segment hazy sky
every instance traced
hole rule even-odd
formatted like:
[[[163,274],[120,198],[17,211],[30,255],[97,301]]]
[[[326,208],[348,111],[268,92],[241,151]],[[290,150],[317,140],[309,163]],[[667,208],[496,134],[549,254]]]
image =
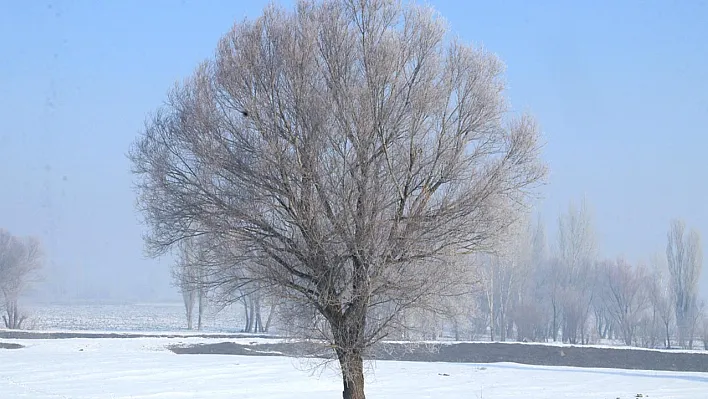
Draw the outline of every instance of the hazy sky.
[[[16,1],[0,0],[0,226],[18,234],[40,234],[48,249],[47,290],[49,296],[156,300],[175,295],[169,283],[169,260],[145,259],[142,250],[142,227],[135,212],[130,166],[125,154],[142,127],[146,114],[160,105],[174,82],[187,76],[200,61],[212,54],[219,38],[237,20],[258,15],[267,1]],[[706,155],[708,116],[708,6],[705,1],[431,1],[463,40],[482,43],[507,63],[508,92],[515,110],[533,112],[539,119],[546,139],[545,156],[552,170],[540,211],[553,231],[558,212],[585,195],[594,212],[602,256],[624,255],[631,260],[648,259],[652,253],[664,253],[669,219],[679,216],[708,236],[708,159]],[[701,278],[706,293],[708,272]]]

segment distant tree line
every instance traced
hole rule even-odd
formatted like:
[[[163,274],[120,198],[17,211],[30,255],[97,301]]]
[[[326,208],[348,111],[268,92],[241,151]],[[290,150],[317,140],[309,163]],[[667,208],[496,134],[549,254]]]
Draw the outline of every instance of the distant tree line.
[[[243,284],[233,280],[221,273],[217,274],[212,273],[215,265],[221,265],[221,261],[203,236],[184,240],[178,246],[177,260],[173,266],[172,273],[174,285],[178,288],[182,296],[185,308],[185,313],[188,330],[195,328],[194,321],[196,317],[196,330],[202,330],[204,317],[208,307],[220,310],[232,305],[241,305],[244,324],[241,331],[255,333],[263,333],[268,332],[275,317],[277,306],[280,300],[275,295],[271,295],[257,283]]]
[[[466,263],[462,269],[471,274],[469,291],[449,296],[442,295],[437,302],[422,309],[400,312],[391,324],[394,338],[411,340],[448,338],[458,340],[471,340],[486,337],[494,341],[555,341],[580,344],[621,342],[631,346],[693,348],[697,339],[708,349],[708,314],[698,294],[698,283],[703,263],[700,234],[695,230],[687,230],[685,222],[673,220],[668,228],[666,252],[654,255],[647,263],[632,264],[623,258],[599,260],[595,231],[588,205],[583,201],[578,208],[572,204],[559,218],[555,245],[549,245],[544,225],[539,219],[533,222],[527,217],[514,224],[491,251],[460,257],[453,262]],[[293,305],[266,287],[255,284],[238,284],[239,278],[226,279],[221,274],[211,274],[217,280],[210,281],[209,276],[220,256],[203,238],[189,240],[180,245],[180,259],[175,270],[175,280],[185,299],[188,327],[192,328],[192,308],[210,291],[210,302],[218,306],[239,303],[243,306],[244,332],[267,332],[275,319],[293,327],[292,313],[277,315],[278,304],[284,309]]]
[[[435,339],[442,335],[457,339],[479,339],[485,336],[494,341],[556,341],[578,344],[618,341],[632,346],[694,348],[695,341],[701,341],[708,351],[708,316],[704,302],[699,298],[698,284],[703,262],[700,234],[694,229],[688,230],[684,222],[675,219],[668,227],[666,253],[654,256],[646,263],[632,264],[623,258],[599,259],[592,218],[584,201],[578,208],[572,205],[559,218],[555,245],[548,245],[544,225],[539,221],[532,223],[526,220],[512,230],[512,235],[491,253],[477,254],[466,260],[475,264],[479,281],[469,295],[447,302],[447,312],[409,315],[408,321],[415,320],[403,337]]]

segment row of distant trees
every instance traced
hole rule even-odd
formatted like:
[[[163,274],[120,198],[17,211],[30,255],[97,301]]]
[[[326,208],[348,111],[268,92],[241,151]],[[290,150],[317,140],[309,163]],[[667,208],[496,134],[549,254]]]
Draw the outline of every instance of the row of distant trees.
[[[457,260],[473,266],[464,268],[472,277],[469,292],[447,297],[443,295],[435,306],[400,313],[394,329],[401,339],[477,339],[485,335],[491,340],[560,341],[575,344],[620,341],[627,345],[654,347],[659,346],[693,348],[696,337],[708,348],[708,314],[698,294],[698,284],[703,262],[699,231],[687,229],[684,222],[677,220],[670,223],[665,254],[653,256],[648,263],[632,264],[624,259],[599,259],[593,222],[586,202],[577,207],[571,204],[566,212],[559,216],[555,243],[548,244],[545,226],[539,220],[532,223],[528,217],[516,223],[492,251],[467,256]],[[198,305],[197,328],[201,329],[206,300],[220,307],[237,302],[243,304],[244,332],[267,332],[277,314],[278,305],[288,302],[256,284],[238,285],[236,277],[230,286],[221,275],[210,275],[210,263],[218,262],[218,255],[204,238],[193,238],[180,243],[179,260],[174,270],[175,281],[183,295],[189,328],[193,327],[193,306]]]
[[[14,329],[20,329],[28,316],[20,310],[19,302],[22,294],[36,278],[38,272],[42,266],[43,254],[40,241],[33,237],[18,237],[5,230],[0,229],[0,311],[2,311],[2,319],[5,328]]]
[[[210,250],[208,243],[203,237],[186,239],[178,245],[177,260],[172,270],[172,274],[174,283],[181,293],[184,304],[188,329],[202,329],[205,316],[208,306],[220,310],[227,307],[240,304],[243,308],[244,323],[242,331],[247,332],[268,332],[276,314],[278,299],[256,283],[248,284],[240,284],[221,275],[216,276],[210,273],[215,262],[218,262],[217,254]]]
[[[659,346],[693,348],[695,339],[700,339],[708,350],[708,315],[703,301],[699,298],[698,285],[703,262],[700,235],[697,230],[688,230],[684,222],[677,220],[671,222],[667,235],[666,253],[652,256],[649,262],[632,264],[624,259],[599,259],[592,219],[585,203],[578,207],[571,206],[559,219],[555,245],[548,245],[543,223],[522,222],[493,254],[477,254],[467,261],[475,263],[479,283],[469,296],[449,301],[447,310],[441,314],[420,314],[417,318],[417,337],[435,338],[445,333],[457,339],[478,338],[486,333],[491,340],[560,341],[576,344],[597,342],[604,339],[621,341],[628,345],[655,347]]]

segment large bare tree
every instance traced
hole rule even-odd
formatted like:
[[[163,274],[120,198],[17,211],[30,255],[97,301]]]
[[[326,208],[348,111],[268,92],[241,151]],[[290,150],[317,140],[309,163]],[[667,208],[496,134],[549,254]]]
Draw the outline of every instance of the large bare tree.
[[[298,2],[293,12],[271,5],[259,19],[238,23],[220,41],[215,58],[204,62],[189,79],[169,93],[167,104],[151,118],[130,153],[139,188],[139,205],[151,229],[146,245],[154,255],[164,253],[181,240],[201,234],[230,247],[231,261],[221,263],[230,279],[246,278],[266,286],[279,287],[318,315],[311,324],[332,344],[342,372],[345,398],[364,398],[363,354],[372,344],[386,336],[393,321],[406,309],[422,307],[443,295],[461,295],[469,290],[469,275],[448,258],[460,253],[488,250],[515,219],[546,174],[541,160],[537,125],[529,115],[511,119],[503,93],[502,62],[493,54],[448,37],[445,23],[432,9],[390,0]]]
[[[4,311],[3,320],[6,328],[13,329],[20,329],[27,315],[22,314],[18,304],[20,298],[24,291],[35,278],[42,265],[43,254],[39,240],[33,237],[17,237],[4,230],[0,229],[0,294],[2,294],[2,307]]]
[[[703,258],[700,234],[692,229],[687,235],[685,223],[680,220],[673,220],[667,235],[667,244],[666,255],[673,291],[679,346],[692,346],[693,340],[692,333],[698,305],[698,284],[703,264]]]

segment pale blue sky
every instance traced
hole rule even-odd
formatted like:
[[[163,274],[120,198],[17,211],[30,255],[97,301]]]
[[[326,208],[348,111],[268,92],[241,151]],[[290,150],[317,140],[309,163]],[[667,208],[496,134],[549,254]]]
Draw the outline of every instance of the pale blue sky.
[[[87,297],[156,299],[172,294],[167,262],[143,258],[140,224],[134,210],[133,183],[125,153],[141,128],[146,114],[160,105],[173,82],[188,75],[201,60],[212,54],[218,39],[238,19],[257,16],[267,1],[18,1],[0,0],[0,226],[19,234],[38,234],[45,240],[49,257],[47,274],[52,294]],[[508,93],[515,109],[533,111],[543,128],[551,176],[540,210],[552,230],[559,211],[584,195],[594,210],[601,252],[605,256],[624,255],[632,260],[646,259],[654,252],[664,253],[666,232],[670,218],[681,217],[708,236],[708,160],[703,156],[708,139],[708,4],[704,1],[431,1],[463,40],[482,43],[507,63]],[[703,286],[708,287],[708,273],[704,273]]]

